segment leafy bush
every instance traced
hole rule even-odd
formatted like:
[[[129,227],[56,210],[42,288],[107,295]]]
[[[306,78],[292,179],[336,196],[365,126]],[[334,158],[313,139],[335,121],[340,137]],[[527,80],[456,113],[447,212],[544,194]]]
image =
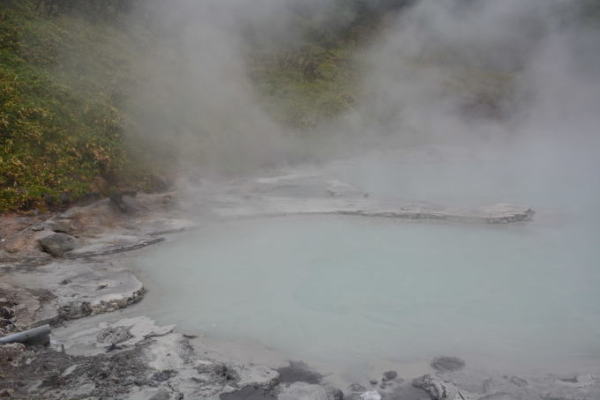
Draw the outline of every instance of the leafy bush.
[[[143,186],[148,177],[142,172],[134,172],[127,151],[123,145],[122,126],[125,115],[115,104],[125,79],[127,58],[123,49],[114,44],[126,42],[128,37],[116,27],[86,23],[76,16],[60,16],[50,17],[38,11],[34,2],[24,1],[15,4],[0,4],[0,211],[56,206],[73,201],[90,192],[107,192],[119,185]]]

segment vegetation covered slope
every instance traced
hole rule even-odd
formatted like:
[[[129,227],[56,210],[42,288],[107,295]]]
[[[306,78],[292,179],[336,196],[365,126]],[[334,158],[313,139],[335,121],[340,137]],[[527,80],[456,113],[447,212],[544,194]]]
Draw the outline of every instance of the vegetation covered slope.
[[[42,2],[24,0],[16,2],[0,2],[0,211],[55,206],[72,201],[90,192],[106,192],[119,185],[146,186],[148,176],[139,173],[130,165],[127,151],[123,145],[123,128],[127,118],[120,106],[128,86],[135,83],[128,67],[136,47],[135,39],[115,22],[107,19],[91,19],[77,12],[69,12],[41,7]]]

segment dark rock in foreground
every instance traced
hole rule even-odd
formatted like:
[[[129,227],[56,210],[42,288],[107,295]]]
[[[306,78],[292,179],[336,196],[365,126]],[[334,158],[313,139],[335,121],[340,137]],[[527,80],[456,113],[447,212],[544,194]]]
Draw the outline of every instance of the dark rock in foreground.
[[[55,257],[62,257],[66,253],[76,248],[76,239],[68,234],[62,233],[54,233],[39,239],[39,243],[43,251],[44,251]]]

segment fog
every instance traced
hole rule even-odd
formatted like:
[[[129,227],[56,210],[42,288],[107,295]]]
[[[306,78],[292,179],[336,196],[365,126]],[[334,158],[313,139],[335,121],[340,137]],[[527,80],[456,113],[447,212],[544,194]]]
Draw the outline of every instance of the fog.
[[[342,147],[350,131],[359,148],[396,147],[411,155],[411,162],[435,147],[435,161],[451,158],[456,171],[438,167],[439,181],[413,172],[413,181],[422,186],[441,185],[450,197],[465,191],[472,194],[472,185],[480,185],[479,192],[503,195],[497,186],[502,185],[505,191],[535,191],[538,197],[555,190],[557,185],[570,185],[570,202],[591,202],[598,199],[598,163],[595,151],[599,145],[597,106],[600,100],[600,59],[598,55],[598,31],[582,22],[575,1],[431,1],[423,0],[391,21],[379,40],[362,55],[366,68],[364,97],[354,112],[349,114],[342,134],[338,133],[338,144]],[[364,173],[365,181],[379,180],[383,186],[396,173],[377,162],[362,164],[373,173]],[[463,178],[452,175],[454,187],[444,186],[444,179],[454,172]],[[464,164],[453,153],[458,148]],[[431,155],[421,160],[430,164]]]
[[[140,62],[146,81],[132,97],[132,107],[141,119],[138,132],[149,147],[171,156],[179,174],[197,179],[268,174],[287,168],[302,170],[311,166],[377,197],[397,197],[452,206],[470,206],[506,202],[533,207],[538,214],[530,224],[507,228],[394,225],[388,222],[352,222],[329,219],[250,222],[209,228],[140,262],[152,278],[178,296],[155,298],[155,318],[227,337],[241,335],[314,362],[332,361],[361,370],[371,357],[394,357],[406,363],[447,351],[513,366],[527,360],[535,367],[548,362],[598,366],[598,295],[590,288],[598,282],[599,167],[600,37],[598,26],[579,11],[583,1],[553,0],[422,0],[391,8],[372,37],[355,54],[360,89],[351,109],[306,133],[279,123],[264,109],[264,101],[247,74],[248,26],[274,49],[301,45],[305,37],[293,28],[291,10],[299,3],[328,17],[338,4],[333,1],[210,0],[198,2],[180,0],[142,9],[161,38]],[[356,15],[348,13],[317,23],[351,24]],[[201,291],[201,315],[190,319],[188,309]],[[232,289],[216,308],[211,301],[225,286]],[[167,262],[184,271],[180,276],[163,267]],[[256,310],[260,317],[239,322]],[[201,287],[205,279],[213,284]]]
[[[131,97],[131,108],[137,116],[135,134],[160,155],[169,154],[179,172],[188,174],[239,173],[291,163],[321,161],[378,148],[450,145],[468,149],[475,153],[527,158],[533,168],[543,169],[553,166],[555,151],[569,150],[567,156],[579,161],[584,153],[598,143],[595,127],[597,120],[596,110],[600,95],[598,31],[580,19],[578,2],[560,0],[494,1],[422,0],[390,13],[376,37],[356,55],[357,64],[361,66],[361,89],[355,105],[333,121],[315,128],[318,134],[302,134],[274,121],[262,106],[263,102],[248,76],[245,35],[250,27],[264,42],[277,46],[295,46],[304,40],[300,32],[290,28],[293,7],[301,6],[312,10],[315,24],[348,24],[356,17],[351,13],[340,15],[330,12],[338,4],[333,1],[267,0],[249,2],[244,0],[206,1],[178,0],[174,2],[151,2],[140,10],[160,39],[147,48],[138,66],[145,80]],[[319,21],[318,15],[328,16],[329,20]]]
[[[238,171],[248,168],[256,168],[282,160],[286,145],[283,141],[282,127],[277,126],[258,105],[246,73],[242,47],[241,25],[285,17],[276,1],[245,2],[233,0],[200,2],[181,0],[173,2],[152,2],[141,10],[150,23],[159,40],[149,48],[139,65],[145,79],[144,84],[131,97],[131,107],[136,113],[141,125],[136,132],[160,155],[167,154],[178,161],[177,170],[208,174],[214,171]]]
[[[536,139],[555,138],[566,127],[565,137],[591,138],[590,125],[594,120],[593,111],[598,99],[598,78],[597,35],[568,12],[574,10],[573,1],[494,1],[422,1],[391,24],[389,30],[365,55],[370,68],[366,84],[368,95],[359,109],[358,120],[365,115],[375,115],[375,121],[368,120],[366,131],[384,131],[395,138],[420,142],[456,142],[469,146],[492,140],[512,139],[518,141],[529,135],[539,135]],[[548,130],[546,135],[539,132]]]

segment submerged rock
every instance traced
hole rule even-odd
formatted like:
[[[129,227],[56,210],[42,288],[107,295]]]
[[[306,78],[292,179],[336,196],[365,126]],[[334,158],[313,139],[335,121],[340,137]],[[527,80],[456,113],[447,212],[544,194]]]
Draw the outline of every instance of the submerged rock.
[[[49,235],[42,238],[38,241],[43,251],[48,253],[55,257],[62,257],[66,253],[76,248],[76,239],[68,234],[62,233],[55,233],[50,235]]]
[[[465,367],[465,361],[459,358],[455,357],[442,356],[434,359],[431,363],[430,366],[439,372],[450,372],[459,370]]]
[[[583,387],[588,386],[594,383],[594,379],[592,375],[588,374],[584,374],[586,375],[578,375],[570,377],[564,378],[559,378],[559,383],[570,385],[576,387]]]
[[[311,370],[304,362],[300,361],[290,361],[289,366],[280,368],[276,371],[279,373],[279,381],[282,383],[286,383],[303,382],[313,384],[321,383],[322,377],[320,374],[316,372]]]
[[[388,381],[396,379],[398,376],[397,372],[392,370],[391,371],[387,371],[383,373],[383,381]]]

